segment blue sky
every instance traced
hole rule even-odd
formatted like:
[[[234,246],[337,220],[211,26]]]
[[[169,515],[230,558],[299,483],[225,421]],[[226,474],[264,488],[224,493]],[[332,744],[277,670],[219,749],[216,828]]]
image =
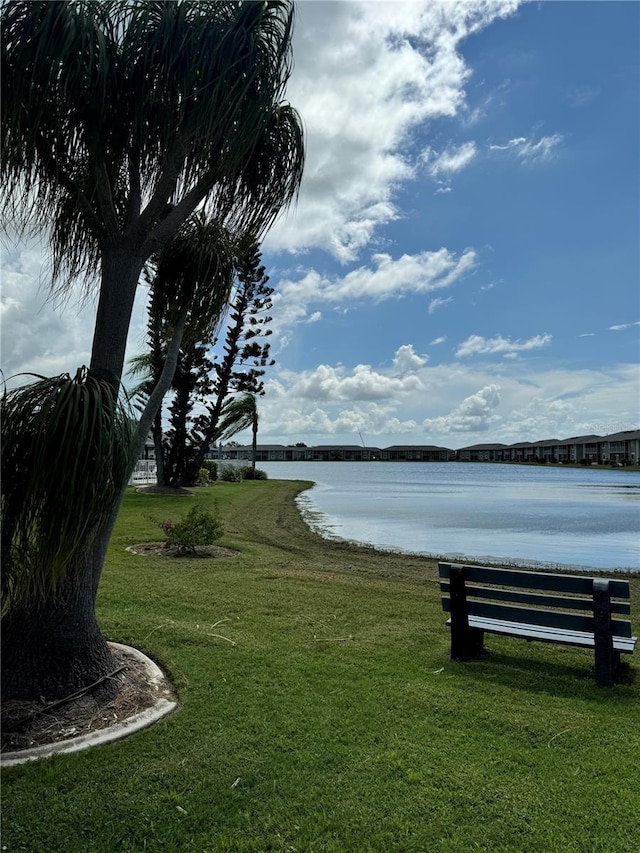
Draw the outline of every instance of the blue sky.
[[[307,129],[308,162],[298,204],[269,232],[263,257],[275,289],[273,352],[277,362],[267,376],[267,392],[261,400],[261,443],[360,443],[360,432],[368,445],[431,444],[459,447],[481,441],[511,442],[635,428],[640,421],[639,56],[640,5],[634,2],[442,2],[310,2],[299,3],[294,44],[295,69],[286,96],[300,111]],[[3,253],[3,364],[6,374],[29,369],[51,374],[87,362],[95,307],[56,309],[44,303],[41,247],[31,245]],[[131,323],[130,354],[140,350],[144,321],[143,293]]]

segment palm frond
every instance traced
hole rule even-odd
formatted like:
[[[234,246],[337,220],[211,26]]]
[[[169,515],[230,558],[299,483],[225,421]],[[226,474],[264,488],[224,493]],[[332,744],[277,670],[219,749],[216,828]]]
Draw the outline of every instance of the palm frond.
[[[110,148],[109,133],[103,118],[114,113],[117,93],[110,78],[114,60],[115,46],[109,36],[111,3],[90,2],[76,3],[15,2],[3,4],[1,21],[2,29],[1,86],[3,159],[1,170],[4,197],[16,227],[26,227],[35,220],[51,223],[54,274],[74,277],[83,272],[96,272],[99,255],[94,242],[104,228],[92,199],[96,189],[97,157]],[[112,151],[115,171],[121,157]]]
[[[157,251],[199,204],[209,198],[218,219],[244,231],[249,226],[259,235],[294,197],[300,182],[304,153],[301,123],[295,111],[280,103],[291,68],[291,32],[294,12],[291,0],[236,2],[229,0],[136,0],[78,0],[52,3],[39,0],[14,0],[0,5],[2,110],[0,194],[16,227],[26,228],[35,220],[50,224],[54,279],[63,289],[83,273],[89,286],[96,282],[103,246],[126,239],[150,253]]]
[[[231,234],[217,220],[209,220],[201,210],[190,218],[172,241],[166,245],[156,258],[155,275],[152,282],[151,311],[155,325],[164,325],[165,338],[181,307],[187,305],[189,310],[184,339],[184,344],[195,343],[209,336],[224,314],[232,288],[234,271],[235,242]]]
[[[218,424],[216,432],[217,438],[228,439],[240,432],[253,427],[258,418],[257,405],[255,395],[248,393],[226,402],[222,410],[222,416]]]
[[[300,117],[297,111],[288,104],[278,104],[271,108],[248,156],[236,173],[214,190],[208,203],[222,213],[231,228],[240,233],[250,233],[259,240],[282,211],[296,199],[302,179],[305,159],[304,134]]]
[[[92,544],[95,533],[110,515],[133,462],[132,447],[134,424],[129,412],[117,398],[112,385],[94,378],[83,368],[73,377],[63,375],[49,379],[41,377],[34,383],[5,393],[0,403],[2,452],[2,542],[3,564],[2,582],[3,596],[31,599],[45,595],[66,572],[80,553]]]

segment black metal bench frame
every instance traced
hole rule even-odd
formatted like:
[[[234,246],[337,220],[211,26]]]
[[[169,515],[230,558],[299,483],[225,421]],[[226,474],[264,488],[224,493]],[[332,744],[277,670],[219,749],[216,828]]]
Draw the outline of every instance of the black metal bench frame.
[[[439,563],[439,571],[443,610],[451,614],[446,624],[451,627],[451,658],[455,660],[470,660],[484,657],[484,632],[526,639],[594,649],[596,682],[600,686],[613,686],[619,666],[621,653],[633,653],[637,638],[632,635],[630,619],[613,618],[630,614],[630,596],[629,581],[621,580],[447,563]]]

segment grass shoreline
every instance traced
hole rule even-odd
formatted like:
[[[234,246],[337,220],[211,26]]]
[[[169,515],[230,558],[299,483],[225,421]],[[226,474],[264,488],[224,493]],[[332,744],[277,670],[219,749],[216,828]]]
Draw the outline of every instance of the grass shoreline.
[[[294,499],[310,482],[270,480],[213,486],[196,492],[198,501],[218,507],[227,531],[219,544],[240,551],[237,556],[211,561],[131,555],[125,547],[159,538],[148,515],[178,518],[192,505],[189,499],[128,493],[109,550],[98,602],[98,619],[107,637],[142,649],[172,674],[180,696],[180,710],[157,725],[116,744],[3,771],[3,843],[10,853],[148,851],[356,853],[466,851],[635,853],[640,847],[640,701],[634,654],[627,682],[609,690],[598,689],[593,682],[593,655],[585,651],[490,637],[491,659],[475,663],[452,663],[439,595],[436,559],[387,551],[323,537],[304,522]],[[640,578],[631,575],[632,619],[636,633],[640,611]]]

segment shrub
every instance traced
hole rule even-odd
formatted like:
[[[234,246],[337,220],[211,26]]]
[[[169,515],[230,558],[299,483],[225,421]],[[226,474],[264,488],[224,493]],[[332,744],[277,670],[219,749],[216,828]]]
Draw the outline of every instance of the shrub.
[[[241,473],[242,480],[267,480],[267,474],[264,470],[256,468],[249,466],[244,466],[240,469]]]
[[[209,459],[203,461],[203,468],[207,470],[210,481],[216,481],[217,479],[218,463],[214,460]]]
[[[177,546],[182,551],[190,551],[194,553],[197,546],[204,546],[212,544],[223,535],[223,527],[216,508],[214,512],[205,510],[201,505],[195,504],[180,521],[173,523],[169,521],[163,521],[161,525],[167,536],[168,542]]]
[[[240,468],[233,465],[227,464],[225,465],[221,465],[219,471],[219,479],[226,482],[240,482],[242,478]]]
[[[195,478],[194,486],[207,486],[210,482],[210,478],[209,471],[203,467],[198,472]]]

